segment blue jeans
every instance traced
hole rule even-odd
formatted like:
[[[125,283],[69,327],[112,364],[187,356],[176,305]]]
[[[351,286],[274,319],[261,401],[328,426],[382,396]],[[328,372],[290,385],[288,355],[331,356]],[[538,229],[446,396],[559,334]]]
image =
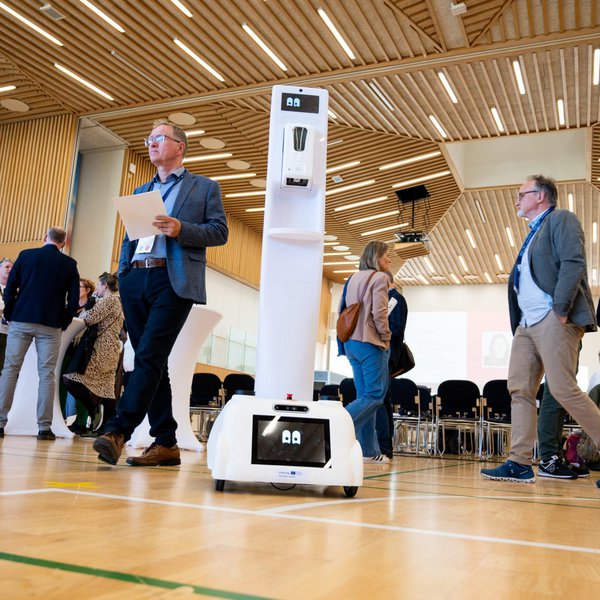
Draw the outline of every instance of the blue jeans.
[[[50,429],[52,423],[53,415],[55,388],[55,373],[62,333],[61,329],[32,323],[26,323],[13,321],[10,325],[7,340],[5,360],[0,379],[0,427],[5,427],[7,423],[7,418],[12,405],[18,377],[27,352],[31,344],[35,340],[39,381],[37,409],[37,422],[40,430]]]
[[[352,417],[355,426],[356,436],[362,448],[363,456],[368,457],[376,456],[381,453],[376,432],[376,418],[377,410],[383,403],[387,391],[389,378],[388,367],[388,359],[389,351],[369,343],[350,339],[344,345],[345,353],[352,367],[357,396],[346,408]]]

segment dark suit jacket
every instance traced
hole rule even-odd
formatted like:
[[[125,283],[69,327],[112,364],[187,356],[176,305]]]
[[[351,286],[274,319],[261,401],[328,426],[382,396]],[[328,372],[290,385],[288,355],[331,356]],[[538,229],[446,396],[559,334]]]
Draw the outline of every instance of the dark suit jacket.
[[[9,321],[41,324],[49,327],[66,329],[76,312],[79,301],[79,277],[76,260],[63,254],[54,244],[46,244],[40,248],[24,250],[19,254],[10,272],[4,294],[5,307],[4,316]]]
[[[171,285],[179,297],[190,299],[199,304],[206,304],[205,272],[206,266],[206,247],[226,244],[228,236],[228,228],[218,183],[208,178],[192,174],[186,171],[182,180],[171,216],[181,221],[181,231],[177,238],[166,237],[167,267]],[[122,245],[119,266],[119,276],[131,270],[131,261],[137,245],[137,240],[130,241],[126,234]],[[135,194],[146,192],[151,188],[151,181],[135,190]]]

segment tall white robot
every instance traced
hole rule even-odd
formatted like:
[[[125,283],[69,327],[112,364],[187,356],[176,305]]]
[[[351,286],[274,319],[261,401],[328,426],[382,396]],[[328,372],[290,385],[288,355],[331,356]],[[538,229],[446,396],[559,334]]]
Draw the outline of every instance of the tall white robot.
[[[363,477],[362,451],[356,439],[352,419],[339,401],[312,401],[314,362],[322,280],[322,258],[324,229],[328,94],[327,90],[275,85],[272,94],[266,198],[263,237],[255,396],[235,395],[224,407],[213,427],[207,446],[207,461],[218,490],[222,492],[226,480],[293,484],[342,485],[347,497],[354,497]]]

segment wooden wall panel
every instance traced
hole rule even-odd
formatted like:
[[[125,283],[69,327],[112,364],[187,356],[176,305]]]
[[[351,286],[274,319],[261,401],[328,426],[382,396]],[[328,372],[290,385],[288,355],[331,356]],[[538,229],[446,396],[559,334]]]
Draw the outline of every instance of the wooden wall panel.
[[[77,119],[74,115],[64,114],[49,118],[38,119],[0,125],[0,255],[9,254],[26,247],[36,246],[40,243],[47,228],[53,225],[65,226],[65,224],[77,131]]]

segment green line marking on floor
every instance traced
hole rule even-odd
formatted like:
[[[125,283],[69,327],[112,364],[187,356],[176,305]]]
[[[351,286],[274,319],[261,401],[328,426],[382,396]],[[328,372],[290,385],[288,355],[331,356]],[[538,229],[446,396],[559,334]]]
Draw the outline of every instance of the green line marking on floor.
[[[192,589],[195,594],[235,600],[271,600],[266,597],[233,592],[189,584],[121,572],[47,560],[4,552],[0,552],[0,560],[29,565],[43,568],[54,569],[120,581],[129,583],[138,584],[173,590],[180,588]]]

